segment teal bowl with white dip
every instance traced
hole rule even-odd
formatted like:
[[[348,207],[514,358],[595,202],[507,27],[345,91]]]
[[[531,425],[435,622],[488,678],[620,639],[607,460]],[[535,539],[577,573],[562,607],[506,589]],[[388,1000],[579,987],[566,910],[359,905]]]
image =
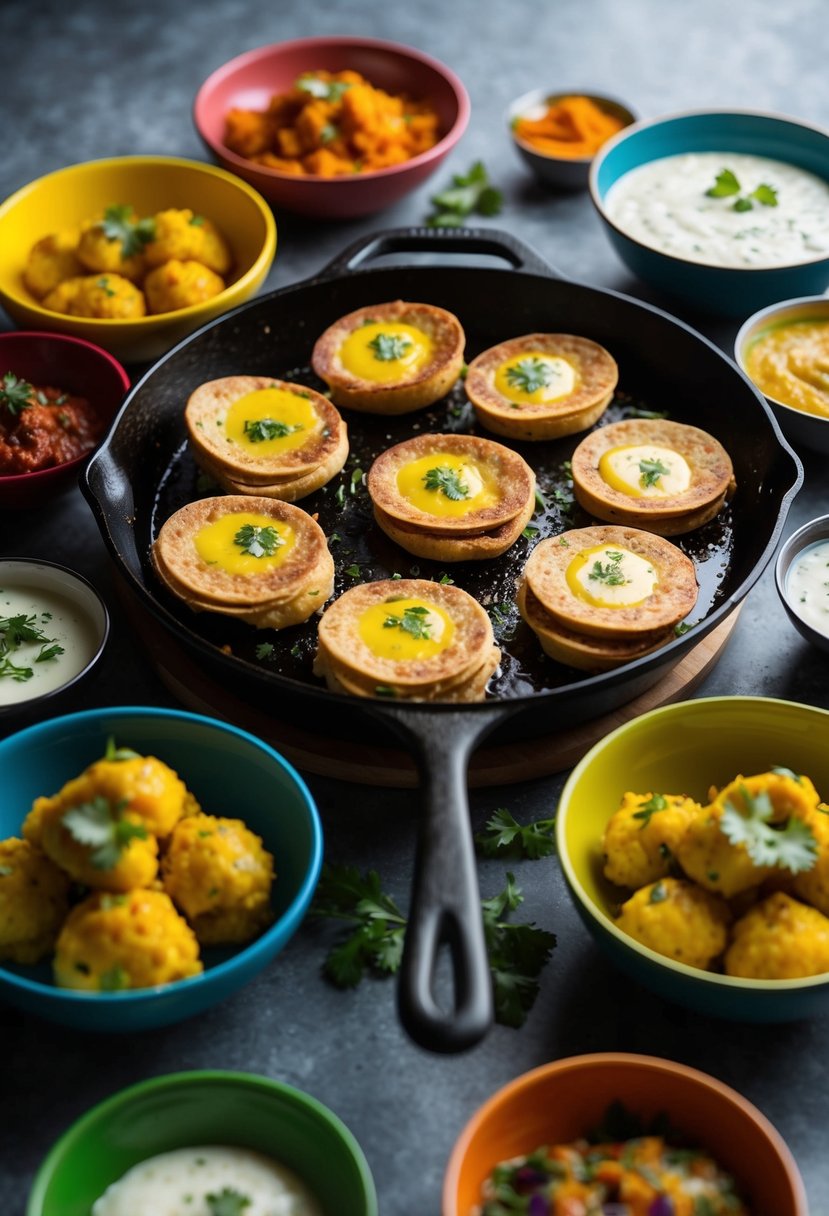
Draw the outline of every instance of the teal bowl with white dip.
[[[701,310],[720,315],[741,316],[785,298],[821,294],[829,284],[829,133],[817,126],[784,116],[747,111],[706,110],[688,112],[637,122],[609,140],[595,157],[590,174],[590,194],[616,253],[634,274],[658,289]]]

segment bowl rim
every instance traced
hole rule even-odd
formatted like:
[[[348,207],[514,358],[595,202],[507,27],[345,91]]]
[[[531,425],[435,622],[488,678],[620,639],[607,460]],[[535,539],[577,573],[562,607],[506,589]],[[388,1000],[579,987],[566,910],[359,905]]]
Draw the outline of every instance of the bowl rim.
[[[267,44],[242,53],[220,65],[199,86],[192,105],[192,121],[200,137],[217,157],[249,173],[253,171],[271,181],[307,185],[313,183],[315,187],[351,189],[354,183],[378,181],[431,162],[450,150],[458,141],[466,129],[471,114],[471,104],[468,92],[460,77],[442,61],[420,49],[390,40],[352,35],[319,35]],[[347,176],[323,177],[311,174],[291,174],[257,163],[234,152],[222,142],[215,140],[206,133],[202,116],[208,98],[217,85],[249,64],[273,57],[274,53],[332,45],[347,47],[366,47],[416,61],[430,68],[450,86],[457,103],[457,114],[449,129],[434,146],[398,164]]]
[[[776,302],[752,313],[743,323],[738,331],[734,341],[734,360],[742,372],[759,388],[748,373],[745,363],[744,355],[748,353],[748,342],[750,330],[768,320],[769,328],[773,328],[774,316],[786,308],[810,304],[823,305],[826,313],[825,321],[829,324],[829,287],[824,294],[795,297]],[[794,407],[761,390],[770,404],[800,419],[820,424],[829,422],[829,415],[824,416]],[[756,340],[763,336],[762,328],[756,335]]]
[[[783,1165],[796,1199],[802,1210],[798,1216],[807,1216],[808,1210],[805,1186],[793,1154],[780,1133],[763,1112],[741,1093],[712,1075],[701,1070],[667,1058],[638,1053],[607,1051],[569,1056],[543,1064],[517,1076],[494,1092],[473,1112],[455,1142],[446,1168],[442,1193],[442,1210],[445,1216],[456,1213],[454,1199],[463,1160],[471,1143],[482,1127],[507,1098],[526,1090],[531,1091],[538,1082],[561,1073],[611,1066],[627,1066],[663,1075],[667,1080],[678,1075],[702,1089],[712,1091],[723,1103],[740,1110],[758,1129]]]
[[[752,705],[802,710],[818,716],[829,728],[829,709],[779,698],[743,695],[724,695],[678,701],[653,709],[615,728],[590,748],[572,771],[563,788],[558,802],[556,816],[556,850],[567,884],[574,899],[601,931],[607,934],[628,951],[638,954],[651,966],[656,966],[698,983],[724,989],[774,995],[829,985],[829,971],[813,976],[775,980],[753,979],[725,975],[690,966],[658,953],[620,930],[609,915],[585,891],[567,850],[564,826],[569,812],[568,802],[573,790],[594,760],[609,743],[659,717],[669,717],[684,713],[703,714],[714,706]]]
[[[0,490],[9,487],[16,489],[25,483],[27,487],[37,484],[37,478],[46,481],[50,474],[63,473],[71,469],[80,468],[105,439],[107,431],[120,409],[124,396],[130,390],[131,382],[128,373],[121,363],[108,351],[87,339],[55,331],[16,330],[0,331],[0,365],[2,365],[2,348],[7,340],[34,339],[40,342],[53,341],[85,349],[91,359],[102,359],[121,382],[123,393],[94,448],[69,461],[43,469],[34,470],[25,473],[0,475]]]
[[[0,301],[8,300],[47,321],[57,319],[68,322],[83,332],[97,332],[99,325],[122,333],[162,328],[167,320],[176,323],[200,317],[207,306],[213,306],[231,293],[234,297],[266,273],[275,255],[277,239],[276,223],[270,206],[253,185],[220,166],[183,157],[147,154],[136,154],[94,159],[63,166],[28,182],[6,198],[0,205],[0,222],[39,187],[48,181],[90,170],[116,169],[123,166],[132,167],[173,166],[220,178],[233,187],[253,204],[264,224],[265,232],[262,246],[254,261],[245,273],[226,285],[215,297],[182,308],[135,318],[105,318],[73,316],[48,309],[28,295],[0,287]]]
[[[796,616],[803,632],[813,634],[829,647],[829,635],[822,634],[801,617],[796,611],[786,589],[786,579],[795,558],[811,546],[829,539],[829,513],[825,513],[806,522],[788,537],[781,547],[777,556],[774,569],[776,589],[782,603],[787,610]]]
[[[542,86],[526,92],[512,101],[504,112],[504,117],[512,139],[518,147],[545,161],[556,163],[577,165],[587,168],[595,158],[603,145],[593,155],[582,157],[572,157],[558,156],[540,151],[537,147],[521,139],[515,134],[514,123],[520,117],[524,108],[538,102],[559,100],[566,97],[584,97],[593,102],[609,102],[618,107],[629,115],[628,120],[620,130],[626,130],[638,120],[636,111],[623,99],[614,95],[582,89],[549,90]]]
[[[39,1216],[47,1188],[60,1160],[77,1151],[78,1141],[89,1131],[90,1127],[117,1109],[149,1093],[183,1089],[193,1084],[210,1084],[220,1087],[256,1090],[271,1096],[278,1096],[298,1105],[329,1125],[344,1144],[357,1169],[369,1206],[365,1216],[375,1216],[377,1209],[376,1187],[370,1167],[362,1147],[350,1129],[336,1113],[314,1096],[285,1082],[259,1074],[224,1069],[200,1069],[173,1072],[146,1079],[120,1089],[97,1102],[70,1123],[53,1143],[38,1168],[27,1199],[26,1216]]]
[[[103,625],[97,647],[94,653],[82,669],[64,683],[53,689],[27,699],[0,706],[0,725],[12,718],[26,713],[67,690],[87,675],[100,659],[108,640],[111,629],[111,617],[106,603],[102,595],[86,576],[63,564],[40,558],[6,557],[0,556],[0,567],[10,564],[35,568],[45,568],[60,571],[85,588],[97,602],[103,615]],[[17,481],[24,480],[28,475],[23,474],[13,479]],[[66,466],[54,466],[60,470],[73,462],[67,462]],[[50,472],[55,470],[43,470],[40,472]],[[0,739],[0,747],[4,741]]]
[[[302,881],[290,904],[259,937],[241,946],[236,953],[199,974],[152,987],[115,992],[73,990],[29,978],[10,971],[0,961],[0,989],[6,985],[46,999],[50,1002],[66,1002],[79,1008],[85,1004],[139,1006],[168,995],[215,985],[251,961],[256,962],[259,969],[267,963],[267,954],[273,937],[282,931],[284,923],[302,915],[313,894],[321,868],[323,851],[321,822],[315,802],[304,780],[289,762],[268,743],[249,732],[228,722],[182,709],[131,705],[106,705],[63,715],[30,725],[0,740],[0,766],[6,749],[23,741],[28,745],[41,743],[41,737],[59,728],[84,727],[106,717],[122,715],[183,721],[235,736],[276,761],[295,785],[308,816],[311,839],[310,858]]]
[[[778,112],[736,107],[706,107],[682,110],[638,120],[613,136],[600,147],[590,166],[588,187],[592,203],[604,223],[616,234],[651,256],[662,258],[669,262],[704,270],[738,274],[782,274],[803,267],[829,263],[829,252],[807,259],[770,266],[719,266],[713,263],[697,261],[677,254],[663,252],[633,237],[609,218],[598,188],[598,175],[604,161],[624,139],[631,137],[649,128],[669,124],[678,120],[701,117],[739,117],[769,119],[784,124],[805,129],[821,136],[827,141],[827,156],[829,156],[829,129],[819,124]],[[661,158],[652,157],[640,163],[644,165]],[[829,175],[824,180],[829,186]]]

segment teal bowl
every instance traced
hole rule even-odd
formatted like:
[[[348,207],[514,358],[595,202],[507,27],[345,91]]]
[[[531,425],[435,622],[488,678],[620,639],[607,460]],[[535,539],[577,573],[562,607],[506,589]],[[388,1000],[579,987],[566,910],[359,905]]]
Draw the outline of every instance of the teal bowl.
[[[708,313],[741,317],[775,302],[792,297],[821,294],[829,283],[829,254],[794,264],[770,268],[725,268],[692,261],[652,249],[629,236],[608,218],[604,203],[609,190],[626,172],[662,157],[691,152],[726,152],[751,154],[787,162],[829,181],[829,133],[820,128],[785,116],[745,111],[693,111],[637,122],[616,135],[602,147],[591,165],[590,194],[615,252],[635,275],[665,293]]]
[[[622,891],[605,880],[602,871],[602,832],[626,790],[683,792],[705,804],[709,785],[724,785],[738,774],[762,773],[772,765],[784,765],[809,776],[824,797],[829,793],[829,711],[787,701],[755,697],[715,697],[676,703],[640,716],[611,732],[588,752],[572,772],[561,794],[556,823],[558,857],[575,907],[592,937],[622,971],[668,1000],[702,1013],[747,1022],[776,1023],[829,1013],[829,974],[790,980],[749,980],[701,970],[672,960],[635,941],[616,926],[612,913]]]
[[[36,1175],[26,1209],[26,1216],[89,1216],[94,1201],[129,1169],[149,1157],[175,1149],[210,1145],[239,1146],[262,1153],[294,1171],[317,1197],[325,1216],[377,1216],[377,1198],[370,1169],[358,1142],[337,1116],[316,1099],[283,1083],[244,1073],[200,1071],[173,1074],[137,1084],[104,1100],[71,1125],[51,1149]]]
[[[67,781],[104,754],[107,738],[141,753],[152,754],[172,766],[208,813],[240,818],[261,837],[275,860],[276,877],[272,894],[274,921],[264,934],[246,946],[204,948],[202,974],[158,987],[120,992],[80,992],[54,986],[48,960],[35,966],[0,963],[0,999],[36,1015],[82,1030],[126,1033],[172,1023],[199,1013],[231,995],[263,969],[285,945],[301,923],[316,887],[322,860],[322,830],[314,801],[300,776],[276,751],[247,732],[222,722],[183,711],[141,707],[105,707],[55,718],[20,731],[0,742],[0,840],[20,834],[21,825],[36,796],[54,793]]]

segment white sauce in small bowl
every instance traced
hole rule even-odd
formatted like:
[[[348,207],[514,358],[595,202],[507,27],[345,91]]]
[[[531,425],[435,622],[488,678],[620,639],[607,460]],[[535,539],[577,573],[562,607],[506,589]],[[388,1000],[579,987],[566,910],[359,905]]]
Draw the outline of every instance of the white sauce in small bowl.
[[[92,1216],[212,1216],[218,1210],[237,1207],[241,1216],[323,1216],[320,1206],[302,1180],[292,1171],[265,1156],[243,1148],[227,1146],[199,1146],[165,1152],[134,1165],[93,1204]],[[224,1191],[232,1192],[223,1205],[217,1201]]]
[[[791,607],[802,620],[823,635],[829,637],[829,538],[807,546],[794,558],[789,568],[785,585],[786,596]]]
[[[54,691],[73,680],[89,665],[99,652],[107,631],[106,613],[98,598],[89,586],[62,568],[26,562],[0,561],[0,621],[22,616],[46,641],[21,641],[19,645],[10,645],[9,640],[16,634],[0,631],[0,708],[21,704]],[[31,676],[23,677],[23,672],[31,672]]]
[[[715,151],[686,153],[657,159],[624,173],[609,189],[603,203],[608,219],[627,235],[654,250],[691,261],[719,267],[754,268],[800,264],[829,256],[829,182],[792,164],[753,155]],[[730,171],[740,186],[736,192],[717,198],[706,193],[724,170]],[[776,191],[776,205],[766,205],[754,194],[763,185]],[[761,197],[772,197],[762,190]]]

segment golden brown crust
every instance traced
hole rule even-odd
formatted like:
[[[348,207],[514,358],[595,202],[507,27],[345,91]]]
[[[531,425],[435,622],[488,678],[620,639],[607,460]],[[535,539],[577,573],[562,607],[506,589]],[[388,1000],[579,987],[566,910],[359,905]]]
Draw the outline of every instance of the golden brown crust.
[[[333,401],[338,405],[365,412],[393,415],[406,413],[429,406],[448,393],[457,380],[463,366],[465,334],[456,316],[446,310],[433,305],[398,301],[363,307],[342,317],[326,330],[315,343],[311,361],[314,372],[329,385]],[[426,366],[393,384],[376,383],[355,375],[343,366],[339,353],[342,344],[353,331],[371,320],[408,324],[427,333],[434,343],[433,356]]]
[[[259,376],[238,375],[221,378],[202,384],[190,395],[185,410],[185,422],[196,459],[204,452],[212,465],[225,471],[225,476],[252,485],[257,483],[271,485],[281,480],[291,480],[308,474],[331,461],[332,455],[341,449],[346,429],[340,414],[327,398],[306,386]],[[275,387],[308,400],[321,422],[321,428],[313,434],[303,446],[281,453],[262,455],[237,443],[228,441],[224,425],[228,410],[238,399],[250,393]]]
[[[501,658],[501,652],[497,646],[493,646],[479,668],[463,679],[452,685],[435,686],[423,691],[410,691],[397,688],[392,690],[386,686],[380,686],[383,691],[379,692],[377,686],[351,678],[336,665],[331,664],[329,656],[323,656],[315,666],[315,673],[325,680],[330,690],[363,697],[380,697],[419,702],[468,703],[485,699],[487,683],[497,669]]]
[[[271,484],[250,483],[230,476],[224,468],[213,461],[204,450],[194,450],[193,455],[200,468],[231,494],[256,495],[292,502],[299,501],[327,483],[341,471],[348,457],[349,447],[346,429],[343,423],[339,444],[325,462],[309,473],[290,479],[282,479]]]
[[[694,563],[669,541],[641,530],[616,526],[595,526],[568,531],[557,537],[541,541],[532,552],[525,567],[524,578],[537,599],[559,626],[590,636],[621,638],[646,634],[671,628],[690,612],[696,601],[698,591]],[[653,565],[659,580],[653,592],[641,603],[626,607],[605,607],[594,605],[574,595],[566,580],[567,568],[580,552],[606,544],[621,547],[640,556]]]
[[[705,431],[695,427],[666,420],[632,419],[599,428],[580,442],[572,456],[572,472],[575,496],[584,509],[599,518],[612,523],[632,524],[664,535],[674,535],[693,530],[716,515],[735,486],[731,459],[719,441]],[[682,455],[691,468],[692,480],[687,490],[675,495],[643,498],[628,495],[607,484],[599,473],[599,462],[605,453],[617,446],[652,444],[672,449]]]
[[[306,512],[289,504],[263,497],[226,496],[204,499],[185,505],[164,523],[153,546],[155,565],[164,571],[168,586],[183,598],[190,596],[196,601],[215,604],[220,611],[222,606],[255,609],[294,599],[315,575],[323,553],[329,557],[325,535],[320,527]],[[259,513],[291,526],[297,535],[296,543],[280,565],[268,567],[255,576],[235,575],[203,561],[195,548],[194,537],[201,528],[229,513],[251,513]]]
[[[597,343],[577,335],[533,333],[505,341],[484,351],[470,363],[465,388],[481,424],[496,433],[517,439],[544,440],[578,432],[592,425],[602,414],[611,400],[618,381],[618,367],[610,353]],[[521,354],[539,352],[564,358],[575,367],[577,378],[573,392],[548,403],[516,404],[500,392],[495,383],[495,373],[504,362]]]
[[[449,537],[425,532],[392,519],[375,506],[374,515],[379,527],[396,543],[413,555],[437,561],[450,562],[486,560],[500,556],[508,550],[518,539],[534,513],[535,503],[534,494],[515,518],[495,529],[472,536]]]
[[[421,434],[385,450],[372,464],[367,480],[367,488],[374,504],[386,517],[431,535],[452,537],[480,535],[511,521],[534,499],[535,477],[533,470],[517,453],[494,441],[465,434]],[[404,497],[398,489],[398,474],[405,465],[432,454],[448,454],[460,457],[489,473],[497,483],[500,497],[493,505],[452,518],[437,516],[420,510]]]

